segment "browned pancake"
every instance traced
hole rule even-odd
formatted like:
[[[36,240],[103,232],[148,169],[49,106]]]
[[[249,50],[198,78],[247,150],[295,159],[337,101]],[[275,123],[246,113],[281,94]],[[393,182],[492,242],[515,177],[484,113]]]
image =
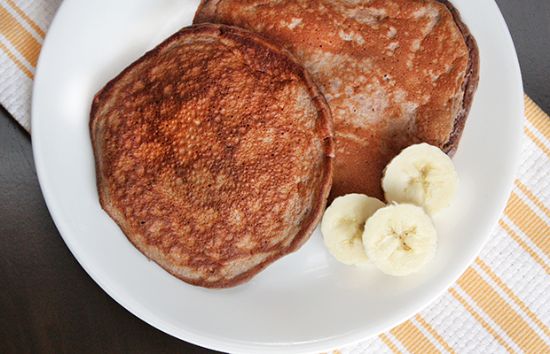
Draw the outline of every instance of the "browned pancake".
[[[256,31],[288,48],[310,72],[324,94],[331,108],[335,126],[336,148],[334,179],[331,195],[333,197],[353,192],[383,198],[380,182],[385,165],[403,148],[414,143],[428,142],[451,154],[456,150],[478,81],[478,53],[475,41],[451,4],[447,1],[427,0],[284,0],[273,1],[252,0],[203,0],[195,18],[195,23],[210,22],[229,24]]]
[[[275,260],[296,249],[307,240],[322,214],[331,184],[333,145],[330,112],[325,100],[302,67],[283,50],[250,32],[222,25],[199,25],[183,29],[135,62],[105,86],[94,98],[90,126],[96,162],[97,181],[101,205],[118,224],[131,242],[148,257],[177,277],[189,283],[206,287],[230,287],[247,280]]]

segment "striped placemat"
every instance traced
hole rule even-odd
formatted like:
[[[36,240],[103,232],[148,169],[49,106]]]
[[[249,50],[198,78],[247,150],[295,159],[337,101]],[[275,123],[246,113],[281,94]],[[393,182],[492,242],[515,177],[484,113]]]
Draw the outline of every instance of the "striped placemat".
[[[442,296],[427,308],[407,321],[385,333],[348,348],[341,348],[341,353],[430,353],[434,352],[467,353],[481,352],[492,353],[505,352],[550,353],[550,118],[526,96],[525,143],[522,152],[522,161],[513,190],[505,210],[482,253],[458,281]],[[30,130],[30,107],[32,82],[37,61],[46,30],[61,0],[0,0],[0,102],[26,130]]]

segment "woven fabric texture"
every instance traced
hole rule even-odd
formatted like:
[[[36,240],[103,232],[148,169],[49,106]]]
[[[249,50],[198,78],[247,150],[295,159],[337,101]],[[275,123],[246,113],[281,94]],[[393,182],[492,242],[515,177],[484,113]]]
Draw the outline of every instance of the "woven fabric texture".
[[[529,98],[525,96],[526,118],[521,166],[506,208],[483,251],[457,282],[446,293],[417,315],[387,332],[336,352],[359,354],[366,353],[471,353],[475,352],[498,353],[503,352],[550,353],[550,117],[540,110]],[[34,72],[45,33],[61,0],[0,0],[0,102],[26,130],[30,131],[30,105]]]

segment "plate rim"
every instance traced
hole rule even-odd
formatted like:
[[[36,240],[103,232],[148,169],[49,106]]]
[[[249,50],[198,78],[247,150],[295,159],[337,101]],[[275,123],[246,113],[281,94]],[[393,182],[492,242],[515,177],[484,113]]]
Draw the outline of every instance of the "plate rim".
[[[85,262],[73,244],[65,220],[57,211],[52,193],[48,188],[46,173],[47,168],[44,164],[41,156],[42,152],[40,148],[41,140],[39,133],[35,133],[32,138],[32,147],[35,166],[40,187],[50,214],[63,240],[79,264],[100,288],[119,304],[133,315],[161,331],[181,340],[200,346],[216,350],[245,353],[256,353],[259,349],[267,353],[283,351],[291,353],[314,352],[355,344],[373,337],[398,325],[415,314],[420,312],[432,303],[451,287],[473,262],[490,238],[490,232],[483,236],[483,241],[473,248],[469,255],[462,258],[460,267],[461,271],[447,275],[448,282],[424,300],[421,306],[401,312],[396,316],[402,319],[387,325],[381,325],[368,329],[358,329],[350,333],[318,340],[294,343],[292,347],[282,343],[259,343],[251,341],[244,342],[235,340],[229,341],[198,334],[172,325],[154,314],[130,297],[119,294],[110,286],[94,270],[93,265]],[[513,70],[508,74],[516,81],[515,89],[521,111],[517,119],[516,126],[523,127],[525,119],[524,115],[523,86],[521,72],[516,50],[508,27],[496,2],[492,0],[492,4],[496,8],[501,26],[500,30],[506,37],[506,44],[513,54]],[[56,27],[59,22],[60,14],[64,14],[67,4],[75,0],[65,0],[59,6],[47,32],[36,67],[35,77],[32,84],[31,119],[31,130],[34,134],[39,114],[35,98],[36,88],[42,77],[41,69],[45,51],[49,42],[51,30]],[[514,144],[518,147],[513,156],[508,156],[510,169],[514,171],[508,178],[506,182],[506,194],[500,196],[500,200],[494,202],[500,206],[494,210],[492,224],[494,229],[504,209],[510,193],[513,188],[513,182],[518,170],[523,139],[522,129],[518,129],[514,137]]]

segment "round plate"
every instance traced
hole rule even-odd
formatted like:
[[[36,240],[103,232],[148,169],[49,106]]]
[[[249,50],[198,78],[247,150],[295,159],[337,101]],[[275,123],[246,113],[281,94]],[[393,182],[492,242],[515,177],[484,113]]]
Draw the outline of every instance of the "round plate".
[[[517,58],[507,27],[494,1],[455,0],[455,4],[478,42],[481,60],[481,74],[479,86],[460,146],[454,160],[461,180],[459,196],[451,208],[438,215],[435,221],[439,236],[439,247],[436,258],[422,273],[404,278],[386,276],[375,269],[358,269],[339,264],[325,251],[318,229],[299,251],[276,262],[246,284],[226,290],[209,290],[191,286],[175,278],[147,259],[129,243],[121,231],[99,205],[88,125],[91,101],[94,95],[109,79],[176,30],[191,23],[198,1],[162,0],[64,0],[49,31],[40,56],[34,88],[32,112],[32,130],[34,154],[39,178],[48,207],[67,245],[83,267],[106,292],[136,316],[171,335],[202,346],[231,352],[320,351],[359,341],[396,325],[420,310],[452,284],[473,260],[488,237],[503,209],[510,190],[519,156],[523,116],[523,91]]]

